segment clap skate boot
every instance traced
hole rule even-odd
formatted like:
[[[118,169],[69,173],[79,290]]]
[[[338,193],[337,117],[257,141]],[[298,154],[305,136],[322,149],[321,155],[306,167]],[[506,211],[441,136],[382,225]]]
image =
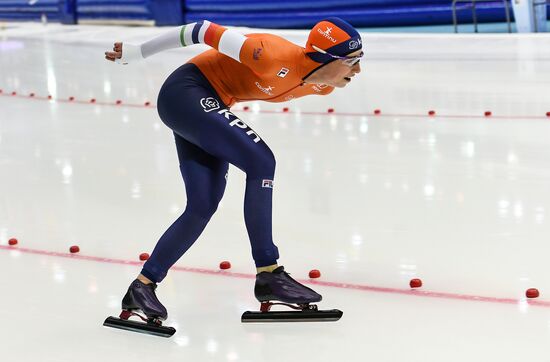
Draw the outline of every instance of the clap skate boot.
[[[310,303],[316,303],[322,301],[322,296],[317,293],[313,290],[301,284],[295,280],[285,271],[283,266],[280,266],[272,272],[262,272],[256,275],[255,294],[257,299],[261,304],[259,312],[254,312],[248,311],[243,314],[241,320],[243,322],[271,322],[336,321],[342,317],[343,312],[337,309],[329,310],[318,310],[317,305]],[[275,305],[281,305],[297,311],[271,311],[271,307]]]
[[[146,284],[137,279],[132,282],[122,301],[122,311],[119,318],[112,317],[108,317],[103,324],[105,326],[127,330],[149,334],[166,337],[172,336],[176,332],[175,328],[162,326],[162,321],[166,320],[167,316],[167,310],[161,303],[156,296],[155,291],[158,286],[154,283]],[[133,316],[139,317],[143,322],[128,320]],[[140,312],[146,316],[141,315]]]

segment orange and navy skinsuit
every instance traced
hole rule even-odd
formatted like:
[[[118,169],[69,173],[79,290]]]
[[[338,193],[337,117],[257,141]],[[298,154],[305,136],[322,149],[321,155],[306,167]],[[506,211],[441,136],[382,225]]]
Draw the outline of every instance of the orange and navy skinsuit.
[[[159,93],[157,104],[158,112],[162,120],[174,132],[181,173],[185,183],[187,202],[185,211],[162,236],[142,270],[143,275],[156,282],[162,281],[170,267],[187,251],[200,235],[216,210],[225,190],[229,162],[246,173],[246,185],[244,203],[244,217],[252,249],[252,255],[257,268],[276,264],[279,254],[272,237],[272,197],[276,161],[272,151],[256,132],[229,110],[235,102],[257,100],[280,102],[312,94],[329,94],[334,88],[319,84],[304,84],[303,79],[322,64],[309,60],[304,49],[277,36],[266,34],[253,34],[246,36],[205,21],[183,26],[177,38],[168,36],[152,43],[144,44],[141,49],[144,56],[173,47],[180,42],[184,46],[199,43],[209,44],[213,48],[195,57],[172,73],[163,85]],[[223,243],[228,241],[220,239],[211,242]]]

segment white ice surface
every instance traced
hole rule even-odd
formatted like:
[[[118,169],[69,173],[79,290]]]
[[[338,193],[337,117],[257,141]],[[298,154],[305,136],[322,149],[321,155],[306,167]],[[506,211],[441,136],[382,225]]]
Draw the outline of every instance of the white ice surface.
[[[200,46],[166,52],[134,66],[123,67],[103,60],[103,54],[116,40],[140,42],[166,30],[155,28],[5,24],[0,34],[0,246],[17,236],[21,244],[13,250],[0,247],[0,360],[8,362],[187,361],[374,361],[379,362],[550,361],[550,141],[550,37],[546,35],[442,35],[364,34],[366,53],[362,71],[349,86],[324,97],[308,97],[285,104],[249,103],[250,112],[236,104],[234,111],[267,141],[277,158],[274,199],[274,238],[281,252],[281,263],[297,278],[306,280],[309,269],[321,269],[321,282],[336,282],[339,286],[313,285],[324,297],[321,307],[343,309],[344,317],[337,323],[241,325],[241,312],[258,308],[253,295],[253,279],[205,273],[216,269],[220,260],[231,260],[233,272],[254,274],[243,216],[244,173],[232,166],[224,199],[202,236],[176,266],[202,268],[202,273],[174,270],[158,288],[158,294],[169,310],[168,324],[177,327],[176,336],[166,339],[103,328],[104,318],[118,313],[120,301],[128,285],[140,270],[139,266],[105,262],[102,258],[135,261],[141,252],[151,252],[158,238],[185,207],[185,193],[171,133],[161,122],[154,107],[129,107],[155,101],[159,88],[170,72],[204,48]],[[407,293],[410,278],[422,278],[425,291],[448,294],[432,299],[428,293]],[[75,243],[93,260],[71,259],[48,253],[64,253]],[[524,292],[532,286],[541,290],[540,305],[526,302]],[[304,44],[306,32],[278,32],[299,44]],[[517,300],[510,303],[498,302],[497,298]],[[381,116],[373,116],[373,109],[382,109]],[[482,117],[490,109],[494,117]],[[92,97],[100,104],[86,103]],[[438,113],[428,118],[429,109]]]

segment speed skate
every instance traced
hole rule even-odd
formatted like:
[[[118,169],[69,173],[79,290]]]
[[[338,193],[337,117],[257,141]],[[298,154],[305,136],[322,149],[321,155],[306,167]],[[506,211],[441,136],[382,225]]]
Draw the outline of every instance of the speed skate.
[[[119,318],[113,317],[109,317],[104,321],[103,325],[109,327],[142,333],[164,337],[170,337],[175,334],[176,330],[172,327],[162,326],[162,321],[155,319],[149,319],[142,316],[140,314],[129,311],[122,311]],[[130,320],[128,319],[132,316],[136,316],[140,318],[142,322]]]
[[[317,305],[309,304],[293,304],[274,302],[263,302],[260,307],[260,311],[247,311],[243,313],[241,320],[243,323],[264,322],[312,322],[337,321],[342,317],[343,313],[342,311],[337,309],[327,310],[318,310]],[[282,305],[293,309],[296,311],[270,311],[271,307],[275,305]]]
[[[103,325],[109,327],[170,338],[176,331],[173,327],[162,326],[162,322],[167,319],[167,313],[166,309],[158,299],[155,293],[157,286],[155,283],[146,284],[137,279],[130,284],[127,292],[122,301],[122,311],[119,318],[113,317],[109,317],[104,321]],[[131,317],[138,317],[141,321],[128,320]],[[141,315],[139,312],[143,313],[145,316]]]
[[[316,304],[311,304],[322,300],[322,296],[311,289],[303,285],[296,281],[285,271],[283,266],[280,266],[271,273],[263,272],[256,275],[255,295],[257,299],[261,304],[260,311],[245,311],[241,318],[242,323],[261,322],[312,322],[337,321],[342,317],[343,312],[337,309],[327,310],[319,310]],[[282,311],[271,311],[272,306],[282,306],[292,310]]]

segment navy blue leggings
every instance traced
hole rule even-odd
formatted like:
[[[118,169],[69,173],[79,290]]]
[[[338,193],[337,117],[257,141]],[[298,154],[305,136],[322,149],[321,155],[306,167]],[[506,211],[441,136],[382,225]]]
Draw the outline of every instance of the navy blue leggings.
[[[246,173],[246,186],[244,204],[244,217],[252,249],[252,254],[257,267],[275,264],[279,258],[278,251],[272,240],[272,200],[273,182],[276,162],[273,153],[264,141],[249,127],[241,120],[231,113],[204,76],[194,64],[185,64],[172,73],[164,83],[159,93],[157,105],[160,118],[174,133],[181,173],[185,184],[187,203],[185,211],[163,234],[143,268],[142,274],[154,282],[161,282],[170,268],[192,245],[202,232],[216,210],[225,190],[229,162]]]

